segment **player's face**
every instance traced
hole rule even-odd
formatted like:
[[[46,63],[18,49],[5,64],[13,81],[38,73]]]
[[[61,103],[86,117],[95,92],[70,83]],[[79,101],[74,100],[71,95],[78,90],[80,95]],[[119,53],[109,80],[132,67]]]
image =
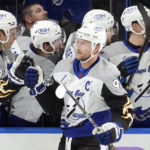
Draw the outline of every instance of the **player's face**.
[[[45,11],[43,7],[41,5],[37,4],[35,6],[34,4],[31,8],[32,14],[31,15],[33,23],[37,21],[46,20],[48,20],[47,11]]]
[[[64,47],[62,43],[62,38],[58,38],[60,39],[55,40],[54,44],[55,46],[55,53],[58,54],[61,48],[65,48]]]
[[[61,48],[64,48],[64,46],[63,46],[61,38],[60,38],[54,41],[56,42],[54,42],[55,48],[55,52],[53,53],[58,54]],[[53,52],[54,50],[50,45],[49,43],[45,44],[47,43],[44,44],[44,49],[48,52]],[[46,53],[45,52],[44,56],[47,57],[50,55]]]
[[[78,38],[76,40],[76,58],[79,60],[84,61],[88,59],[91,55],[91,42],[89,41]]]
[[[114,34],[113,27],[109,28],[109,30],[107,32],[107,43],[108,45],[111,44],[111,41]]]
[[[16,28],[12,28],[14,29],[10,29],[9,33],[9,37],[7,37],[4,33],[2,39],[0,40],[4,41],[8,40],[6,39],[9,38],[8,42],[4,43],[4,47],[8,49],[10,49],[12,44],[13,44],[14,40],[16,40],[17,36],[17,35],[16,31],[17,33]]]

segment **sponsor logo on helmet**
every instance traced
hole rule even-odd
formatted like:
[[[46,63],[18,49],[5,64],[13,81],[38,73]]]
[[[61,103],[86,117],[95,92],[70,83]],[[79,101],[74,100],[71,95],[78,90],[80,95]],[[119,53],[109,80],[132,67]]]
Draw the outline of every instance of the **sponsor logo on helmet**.
[[[94,16],[94,19],[101,20],[105,18],[105,14],[98,14]]]
[[[0,14],[0,19],[2,19],[6,18],[6,14]]]
[[[126,13],[131,13],[135,11],[136,10],[138,9],[135,7],[131,7],[126,9]]]
[[[104,29],[101,27],[97,26],[93,28],[95,29],[94,30],[98,32],[102,31]]]
[[[37,32],[40,34],[46,34],[50,32],[50,29],[48,28],[41,28],[43,29],[39,29]]]

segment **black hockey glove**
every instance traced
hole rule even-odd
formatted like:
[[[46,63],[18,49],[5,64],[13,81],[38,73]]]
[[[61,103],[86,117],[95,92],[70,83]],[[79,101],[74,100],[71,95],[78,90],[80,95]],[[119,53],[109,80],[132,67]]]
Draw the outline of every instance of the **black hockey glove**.
[[[134,56],[127,58],[117,66],[117,67],[121,73],[121,76],[126,77],[131,74],[135,73],[138,68],[139,64],[139,60],[138,57]]]
[[[31,66],[34,66],[34,62],[33,59],[28,56],[24,55],[26,56],[21,56],[23,55],[19,56],[18,56],[15,62],[13,63],[11,68],[10,69],[8,73],[8,76],[9,82],[15,84],[20,85],[24,85],[25,73],[27,68]]]

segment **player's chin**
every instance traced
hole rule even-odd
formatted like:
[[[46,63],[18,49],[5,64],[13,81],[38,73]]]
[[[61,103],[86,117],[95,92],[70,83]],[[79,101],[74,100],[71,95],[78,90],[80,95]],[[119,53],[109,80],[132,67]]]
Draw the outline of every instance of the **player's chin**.
[[[44,20],[48,20],[48,16],[44,16],[43,19]]]
[[[76,59],[80,60],[82,58],[81,55],[76,54]]]
[[[55,54],[59,54],[61,50],[60,48],[56,48],[55,50]]]

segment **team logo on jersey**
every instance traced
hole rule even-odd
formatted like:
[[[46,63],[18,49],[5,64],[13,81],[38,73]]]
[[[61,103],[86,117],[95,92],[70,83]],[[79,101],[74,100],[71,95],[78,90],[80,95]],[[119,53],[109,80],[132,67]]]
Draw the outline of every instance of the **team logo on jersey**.
[[[120,89],[120,85],[118,80],[117,79],[113,81],[113,86],[119,90]]]
[[[89,91],[89,87],[92,82],[88,81],[87,81],[85,85],[85,90],[88,91]]]
[[[144,121],[148,119],[149,122],[150,116],[150,108],[146,109],[147,110],[142,110],[142,107],[138,107],[140,108],[136,108],[134,112],[135,115],[134,118],[139,121]]]
[[[81,90],[76,90],[74,95],[76,96],[74,97],[82,97],[86,94],[85,93],[80,91]]]
[[[68,47],[65,52],[65,55],[66,59],[70,57],[73,57],[73,52],[71,47]]]

